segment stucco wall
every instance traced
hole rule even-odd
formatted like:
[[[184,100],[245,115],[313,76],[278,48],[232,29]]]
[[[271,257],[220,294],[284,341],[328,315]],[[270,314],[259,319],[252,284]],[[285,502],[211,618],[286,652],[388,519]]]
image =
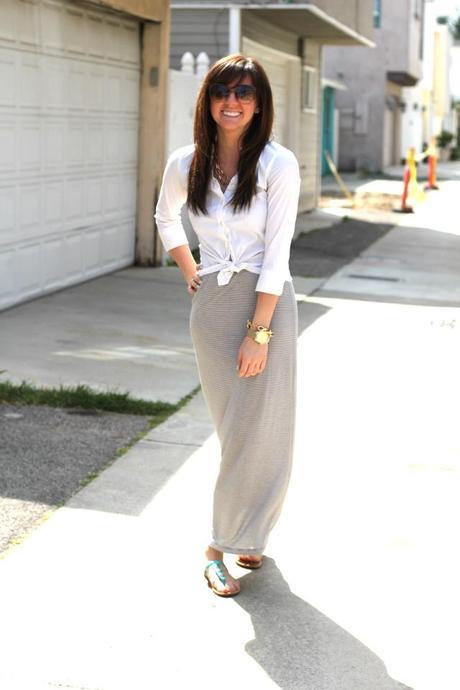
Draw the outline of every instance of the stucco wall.
[[[398,114],[388,108],[391,103],[396,106],[394,98],[399,99],[402,87],[387,81],[387,72],[392,71],[421,76],[421,63],[418,54],[421,21],[414,16],[412,3],[402,3],[398,0],[386,0],[382,5],[382,15],[381,28],[375,30],[374,37],[376,48],[356,47],[325,47],[323,76],[342,82],[347,90],[337,92],[337,106],[340,111],[340,142],[339,165],[342,170],[367,169],[375,172],[381,170],[390,157],[392,163],[398,163],[401,149]],[[399,142],[390,143],[388,139],[390,129]],[[409,33],[414,37],[409,40]],[[389,127],[390,120],[394,126]]]
[[[316,0],[312,3],[316,6],[338,21],[344,24],[349,28],[359,33],[372,40],[373,36],[373,30],[372,21],[374,0],[347,0],[346,2],[335,0]]]
[[[385,71],[379,64],[379,57],[377,51],[371,48],[357,47],[336,48],[326,47],[323,51],[323,75],[346,85],[346,91],[337,91],[336,104],[340,112],[340,135],[339,168],[345,171],[366,168],[370,170],[378,170],[382,167],[385,96]]]

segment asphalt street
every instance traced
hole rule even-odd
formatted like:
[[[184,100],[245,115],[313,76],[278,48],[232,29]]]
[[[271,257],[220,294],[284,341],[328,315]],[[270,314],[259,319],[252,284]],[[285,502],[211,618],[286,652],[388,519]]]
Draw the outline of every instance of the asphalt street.
[[[128,444],[139,434],[148,429],[148,417],[74,409],[64,409],[31,405],[0,405],[0,435],[1,439],[0,468],[0,511],[2,518],[0,525],[0,552],[4,550],[12,540],[19,538],[52,508],[64,502],[81,487],[81,482],[115,458],[118,449]]]

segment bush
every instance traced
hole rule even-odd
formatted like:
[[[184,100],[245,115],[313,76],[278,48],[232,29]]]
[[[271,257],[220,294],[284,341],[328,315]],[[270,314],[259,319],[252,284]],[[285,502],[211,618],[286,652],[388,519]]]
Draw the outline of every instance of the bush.
[[[447,148],[454,138],[454,134],[446,130],[442,130],[440,134],[437,136],[436,141],[438,147],[443,148]]]

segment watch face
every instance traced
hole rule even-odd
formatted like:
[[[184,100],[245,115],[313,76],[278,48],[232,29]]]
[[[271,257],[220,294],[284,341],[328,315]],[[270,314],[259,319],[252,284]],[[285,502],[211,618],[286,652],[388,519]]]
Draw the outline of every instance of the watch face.
[[[268,342],[269,338],[268,334],[266,332],[260,331],[255,333],[255,339],[259,344],[265,344]]]

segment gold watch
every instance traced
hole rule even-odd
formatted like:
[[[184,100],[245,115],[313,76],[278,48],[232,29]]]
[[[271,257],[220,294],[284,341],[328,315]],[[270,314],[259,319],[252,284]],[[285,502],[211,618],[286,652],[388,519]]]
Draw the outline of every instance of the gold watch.
[[[268,328],[263,326],[256,326],[248,319],[247,324],[247,335],[259,344],[268,344],[274,333]],[[256,330],[251,330],[253,328]]]

